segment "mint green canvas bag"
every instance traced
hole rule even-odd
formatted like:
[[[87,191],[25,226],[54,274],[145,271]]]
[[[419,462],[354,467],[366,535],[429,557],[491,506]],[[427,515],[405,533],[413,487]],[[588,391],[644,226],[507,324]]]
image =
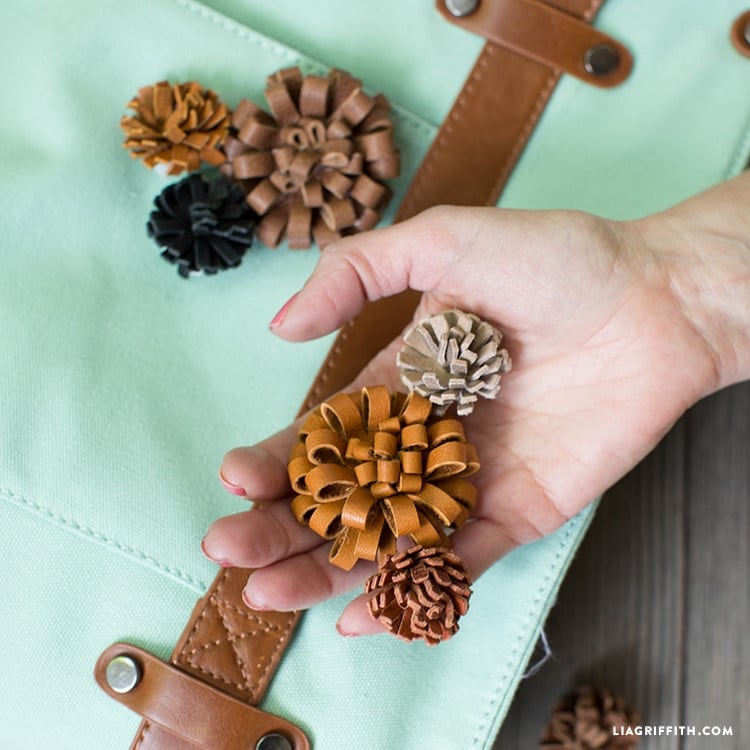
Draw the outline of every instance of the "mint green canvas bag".
[[[306,344],[286,344],[268,333],[267,323],[283,301],[303,285],[319,254],[253,246],[237,271],[184,281],[160,258],[144,227],[154,197],[167,182],[126,157],[118,121],[137,88],[161,80],[199,80],[234,106],[243,96],[261,103],[266,75],[295,64],[308,73],[343,68],[391,99],[403,167],[387,222],[477,56],[483,41],[444,22],[429,0],[383,0],[369,4],[338,0],[130,0],[126,3],[109,0],[11,0],[1,5],[2,51],[0,335],[0,500],[3,552],[0,626],[5,646],[0,681],[0,746],[5,750],[116,750],[129,746],[140,719],[104,695],[91,676],[97,655],[112,642],[126,639],[167,659],[194,605],[216,573],[198,546],[211,521],[242,508],[216,481],[223,452],[261,439],[292,419],[330,344],[330,338]],[[747,157],[750,131],[749,62],[730,47],[728,33],[744,2],[608,0],[596,23],[631,48],[637,63],[629,80],[617,89],[603,91],[566,77],[558,87],[501,200],[503,207],[575,208],[621,219],[659,210],[739,171]],[[459,636],[434,650],[384,637],[344,640],[333,627],[348,597],[339,597],[306,613],[262,706],[299,724],[322,750],[405,748],[489,748],[521,678],[562,577],[594,511],[589,508],[550,537],[513,552],[480,579]]]

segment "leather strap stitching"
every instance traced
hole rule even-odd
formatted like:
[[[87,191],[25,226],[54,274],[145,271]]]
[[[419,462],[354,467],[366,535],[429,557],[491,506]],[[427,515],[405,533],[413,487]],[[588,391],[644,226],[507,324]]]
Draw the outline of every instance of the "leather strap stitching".
[[[450,111],[443,126],[438,133],[410,187],[408,194],[398,210],[398,215],[411,215],[411,206],[421,194],[421,186],[430,175],[435,160],[442,157],[443,151],[442,146],[445,139],[451,132],[453,124],[458,124],[463,115],[466,108],[466,103],[470,96],[475,83],[480,81],[484,73],[484,61],[491,53],[492,45],[485,44],[454,106]]]
[[[182,660],[192,668],[230,687],[253,703],[257,702],[264,689],[278,654],[288,640],[295,618],[291,612],[283,628],[262,618],[249,611],[245,611],[227,600],[223,594],[229,573],[224,571],[214,593],[210,598],[208,604],[196,619],[190,632],[186,638],[184,647],[172,661],[177,664]],[[256,680],[248,669],[233,643],[261,633],[277,632],[277,641],[272,651],[264,656],[264,660],[257,665],[264,668]],[[195,656],[199,651],[221,646],[225,640],[232,648],[234,661],[245,681],[245,685],[232,682],[222,675],[206,668],[196,660]],[[193,646],[195,638],[201,631],[201,627],[212,608],[218,611],[225,637],[197,647]],[[221,607],[226,607],[254,624],[251,630],[238,634],[232,631],[221,612]]]
[[[295,618],[291,612],[287,619],[286,625],[283,629],[249,612],[243,610],[227,601],[224,595],[224,589],[227,579],[226,574],[217,588],[214,598],[217,604],[221,603],[246,618],[255,620],[265,625],[263,632],[279,631],[275,646],[272,652],[265,656],[265,666],[256,685],[247,691],[252,696],[251,700],[254,704],[263,692],[271,669],[276,660],[276,656],[288,639]],[[233,648],[236,662],[248,685],[252,685],[251,677],[245,668],[244,664],[237,651]],[[257,627],[248,633],[241,633],[241,639],[258,632]],[[222,622],[225,628],[229,632],[223,617]]]
[[[498,197],[516,163],[540,117],[558,80],[561,76],[559,72],[553,70],[538,98],[532,111],[520,131],[503,169],[498,178],[493,189],[494,195]],[[603,0],[592,0],[582,14],[582,18],[589,23],[602,5]],[[494,46],[487,44],[483,49],[482,58],[485,51],[494,51]],[[479,63],[483,68],[486,64],[486,59],[481,59]]]
[[[535,127],[550,97],[552,92],[560,77],[558,72],[552,71],[539,95],[533,108],[521,129],[501,172],[493,188],[493,194],[496,200],[514,168],[519,157],[527,144],[531,133]]]
[[[305,412],[318,404],[320,400],[319,395],[328,378],[328,372],[335,369],[340,355],[350,334],[352,329],[356,324],[357,317],[346,322],[337,335],[333,347],[330,351],[323,366],[315,380],[314,386],[310,392],[305,402],[304,406]]]
[[[151,727],[151,723],[147,720],[144,719],[142,722],[141,727],[136,739],[135,743],[132,745],[130,750],[138,750],[142,745]]]

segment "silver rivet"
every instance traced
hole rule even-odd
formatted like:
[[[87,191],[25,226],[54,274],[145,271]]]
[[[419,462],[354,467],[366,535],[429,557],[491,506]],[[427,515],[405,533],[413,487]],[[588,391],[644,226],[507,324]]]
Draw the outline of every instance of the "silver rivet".
[[[132,691],[140,681],[141,675],[139,664],[131,657],[126,655],[122,655],[114,658],[108,663],[105,671],[105,675],[107,683],[112,690],[118,693],[123,694]]]
[[[750,21],[748,21],[745,26],[743,32],[743,37],[745,42],[750,46]]]
[[[445,0],[445,5],[449,13],[456,17],[464,17],[469,15],[477,9],[479,5],[479,0]]]
[[[273,733],[262,736],[256,745],[255,750],[293,750],[293,746],[289,739],[283,735],[276,733]]]
[[[610,44],[603,43],[590,48],[585,52],[584,59],[584,68],[590,74],[596,76],[602,76],[607,75],[615,71],[619,65],[620,60],[618,50]]]

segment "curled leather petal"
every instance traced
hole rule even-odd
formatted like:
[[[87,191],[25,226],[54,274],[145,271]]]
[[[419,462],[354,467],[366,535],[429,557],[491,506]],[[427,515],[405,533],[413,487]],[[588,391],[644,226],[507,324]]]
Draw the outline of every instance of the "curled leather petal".
[[[218,166],[227,160],[222,147],[229,134],[231,114],[226,104],[221,101],[216,93],[195,82],[171,84],[166,80],[151,86],[142,87],[127,106],[134,114],[121,117],[120,125],[125,134],[124,148],[129,149],[131,157],[139,159],[150,168],[159,168],[169,175],[177,175],[183,172],[196,170],[203,164]]]
[[[292,504],[295,517],[325,538],[335,537],[328,559],[334,564],[349,569],[359,559],[382,560],[394,552],[397,538],[405,536],[422,545],[451,544],[446,530],[463,525],[476,505],[476,490],[464,477],[477,467],[476,450],[467,442],[461,423],[454,419],[435,419],[431,414],[429,400],[417,394],[392,393],[384,386],[362,388],[359,394],[338,393],[305,417],[290,455],[288,469],[291,485],[298,496]]]
[[[298,68],[288,68],[268,77],[265,95],[270,114],[246,99],[239,103],[231,119],[232,131],[224,150],[229,161],[221,168],[225,174],[240,182],[246,194],[249,205],[264,218],[275,213],[272,222],[261,221],[258,236],[264,244],[275,246],[286,237],[290,248],[307,248],[314,241],[322,248],[341,237],[370,229],[377,223],[391,196],[391,191],[381,180],[397,177],[399,172],[399,155],[393,140],[393,126],[389,115],[390,105],[383,95],[372,97],[362,90],[361,82],[343,71],[333,70],[326,76],[303,76]]]

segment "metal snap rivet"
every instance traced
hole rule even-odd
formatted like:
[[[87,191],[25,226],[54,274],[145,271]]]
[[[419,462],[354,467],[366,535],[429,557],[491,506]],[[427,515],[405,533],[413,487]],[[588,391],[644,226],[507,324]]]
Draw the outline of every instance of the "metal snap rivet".
[[[255,750],[293,750],[293,746],[289,739],[283,735],[276,733],[272,733],[262,736],[256,745]]]
[[[445,5],[449,13],[456,17],[465,17],[476,11],[479,5],[479,0],[445,0]]]
[[[748,20],[748,21],[745,25],[743,31],[743,38],[745,42],[749,47],[750,45],[750,20]]]
[[[596,76],[605,76],[615,71],[619,65],[620,59],[617,49],[610,44],[602,43],[589,48],[585,53],[584,58],[584,68],[590,74]]]
[[[112,690],[121,694],[127,693],[134,689],[140,681],[141,673],[139,665],[132,657],[126,655],[122,655],[114,658],[108,663],[105,672],[105,676],[107,683]]]

